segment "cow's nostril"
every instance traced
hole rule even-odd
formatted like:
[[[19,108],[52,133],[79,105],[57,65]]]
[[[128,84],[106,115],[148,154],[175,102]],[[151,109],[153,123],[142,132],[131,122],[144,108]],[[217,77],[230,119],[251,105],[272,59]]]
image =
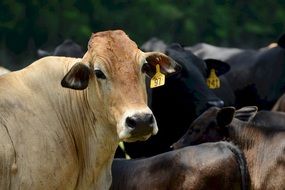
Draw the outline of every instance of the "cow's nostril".
[[[152,114],[145,114],[145,120],[147,124],[152,124],[154,122],[154,118]]]
[[[126,118],[126,122],[127,126],[131,128],[135,128],[137,124],[136,119],[136,117],[134,116],[130,117],[128,117]]]
[[[153,114],[145,113],[147,114],[138,114],[131,116],[127,117],[126,120],[126,125],[131,128],[142,127],[146,127],[152,125],[154,122],[154,118]]]

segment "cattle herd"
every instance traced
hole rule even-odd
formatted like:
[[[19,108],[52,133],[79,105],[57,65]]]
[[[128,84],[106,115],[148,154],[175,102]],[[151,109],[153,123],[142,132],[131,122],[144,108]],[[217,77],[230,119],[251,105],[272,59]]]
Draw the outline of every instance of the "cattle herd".
[[[91,34],[85,53],[82,47],[70,39],[66,40],[50,52],[38,49],[38,60],[18,71],[11,72],[0,66],[0,189],[72,189],[153,190],[247,190],[285,190],[285,34],[280,36],[276,43],[257,49],[225,48],[203,43],[192,46],[183,46],[177,43],[166,44],[160,39],[152,38],[140,47],[121,30],[110,30]],[[124,141],[124,150],[117,148],[120,141]],[[125,159],[126,152],[132,159]]]

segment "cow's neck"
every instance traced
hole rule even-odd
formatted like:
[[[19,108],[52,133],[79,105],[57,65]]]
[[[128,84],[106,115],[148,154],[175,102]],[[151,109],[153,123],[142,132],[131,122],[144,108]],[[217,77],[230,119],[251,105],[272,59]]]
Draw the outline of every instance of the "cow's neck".
[[[228,126],[228,129],[229,139],[239,146],[242,150],[246,150],[252,148],[252,147],[255,143],[254,144],[255,139],[251,137],[256,136],[255,131],[256,131],[255,128],[248,127],[246,122],[240,121],[236,119],[234,119],[232,123]]]
[[[87,96],[88,90],[59,89],[59,93],[55,95],[52,91],[49,95],[49,101],[53,106],[55,112],[65,135],[64,139],[68,139],[70,148],[75,150],[75,159],[78,160],[78,166],[79,170],[77,182],[77,189],[88,189],[91,187],[96,187],[92,189],[107,189],[110,184],[106,184],[106,182],[111,182],[111,165],[114,154],[118,144],[118,139],[115,127],[101,120],[97,113],[91,110],[91,104],[88,100]],[[68,70],[73,64],[73,63],[64,69]],[[55,89],[55,85],[48,88]],[[60,76],[59,80],[64,77]]]
[[[260,170],[260,165],[262,165],[260,161],[262,160],[264,155],[263,148],[263,141],[264,141],[263,135],[259,129],[254,127],[250,127],[250,125],[251,124],[240,121],[234,120],[232,124],[229,127],[229,134],[230,140],[232,140],[243,152],[245,156],[250,176],[251,180],[251,185],[257,189],[263,188],[262,187],[262,180],[264,176]],[[262,142],[262,143],[256,143],[258,142]]]
[[[92,185],[98,187],[94,189],[100,189],[105,185],[107,190],[109,184],[104,184],[108,181],[111,181],[111,164],[118,142],[115,128],[103,121],[98,120],[95,113],[90,109],[87,98],[87,91],[71,91],[70,95],[71,101],[67,100],[66,104],[66,108],[59,108],[62,122],[67,134],[70,138],[71,146],[75,146],[79,167],[79,177],[77,183],[77,187],[80,189],[88,189],[88,186]]]

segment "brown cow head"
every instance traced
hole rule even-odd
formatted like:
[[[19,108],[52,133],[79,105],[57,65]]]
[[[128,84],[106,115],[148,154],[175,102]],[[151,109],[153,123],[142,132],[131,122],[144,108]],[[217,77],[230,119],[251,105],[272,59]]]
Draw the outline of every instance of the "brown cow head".
[[[181,148],[189,145],[193,145],[208,142],[214,142],[222,140],[229,137],[229,129],[228,127],[231,123],[234,118],[247,122],[253,118],[257,111],[257,107],[253,106],[249,106],[243,108],[236,111],[234,107],[223,107],[225,108],[212,107],[199,116],[190,126],[185,135],[176,142],[171,146],[175,149]]]
[[[66,75],[62,81],[62,86],[73,89],[80,90],[86,89],[87,93],[88,103],[95,114],[98,121],[109,127],[116,126],[116,131],[120,140],[128,141],[145,140],[153,134],[156,134],[158,130],[156,122],[151,110],[147,106],[147,98],[145,82],[145,75],[152,76],[155,72],[155,65],[160,64],[161,72],[167,75],[175,73],[179,67],[176,62],[169,57],[163,54],[154,52],[145,53],[138,49],[137,45],[121,30],[112,31],[99,32],[92,35],[88,45],[88,51],[84,56],[81,63],[75,64]]]

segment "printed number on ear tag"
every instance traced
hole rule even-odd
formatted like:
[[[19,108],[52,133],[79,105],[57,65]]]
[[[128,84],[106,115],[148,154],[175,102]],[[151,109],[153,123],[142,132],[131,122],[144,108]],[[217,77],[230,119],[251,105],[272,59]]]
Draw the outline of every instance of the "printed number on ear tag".
[[[217,76],[215,70],[216,69],[211,69],[210,71],[210,75],[207,80],[207,84],[210,89],[215,89],[220,88],[220,80]]]
[[[160,72],[160,66],[158,63],[156,66],[156,73],[152,78],[150,82],[150,88],[154,88],[156,87],[163,86],[165,83],[165,75]]]

